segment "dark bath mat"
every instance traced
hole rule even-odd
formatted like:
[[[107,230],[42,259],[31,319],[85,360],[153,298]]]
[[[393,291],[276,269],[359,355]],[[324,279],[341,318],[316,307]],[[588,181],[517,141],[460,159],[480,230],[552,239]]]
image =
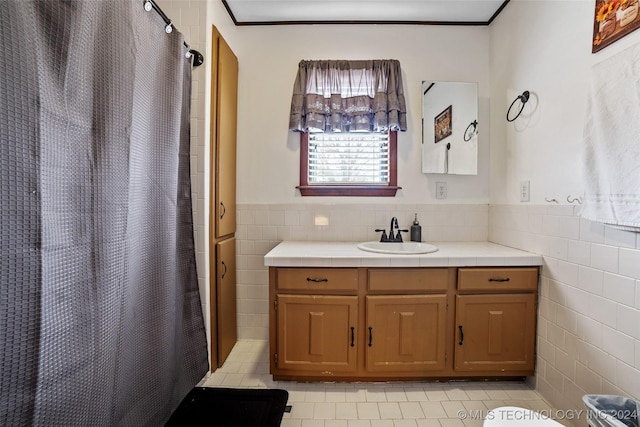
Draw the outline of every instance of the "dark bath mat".
[[[171,416],[165,427],[179,426],[236,427],[276,427],[280,425],[288,397],[288,391],[279,389],[242,389],[220,388],[197,387],[191,390]]]

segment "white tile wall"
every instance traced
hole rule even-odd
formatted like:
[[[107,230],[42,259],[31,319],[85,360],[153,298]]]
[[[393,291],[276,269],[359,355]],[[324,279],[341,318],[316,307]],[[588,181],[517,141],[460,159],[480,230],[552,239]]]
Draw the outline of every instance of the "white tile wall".
[[[536,378],[537,389],[554,407],[575,410],[583,409],[581,395],[594,393],[626,395],[640,401],[640,278],[640,235],[579,218],[579,206],[543,206],[489,205],[489,240],[543,255],[538,332],[538,348]]]
[[[373,229],[380,228],[388,229],[391,217],[397,216],[401,228],[410,228],[416,212],[421,225],[423,241],[486,241],[488,236],[488,205],[382,205],[362,203],[358,204],[280,204],[264,205],[242,204],[237,206],[237,261],[238,333],[239,339],[268,339],[268,269],[264,265],[263,256],[282,240],[317,241],[359,241],[376,240],[380,237]],[[328,220],[328,225],[316,225],[316,219]]]

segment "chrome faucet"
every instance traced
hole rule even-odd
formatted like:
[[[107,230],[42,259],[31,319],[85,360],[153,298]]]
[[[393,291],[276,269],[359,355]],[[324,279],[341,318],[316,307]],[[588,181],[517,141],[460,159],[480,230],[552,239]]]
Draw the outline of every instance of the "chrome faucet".
[[[408,229],[399,229],[397,217],[391,217],[389,233],[387,236],[385,229],[375,229],[376,232],[382,232],[380,242],[403,242],[401,232],[408,232]],[[393,231],[397,229],[397,234]]]

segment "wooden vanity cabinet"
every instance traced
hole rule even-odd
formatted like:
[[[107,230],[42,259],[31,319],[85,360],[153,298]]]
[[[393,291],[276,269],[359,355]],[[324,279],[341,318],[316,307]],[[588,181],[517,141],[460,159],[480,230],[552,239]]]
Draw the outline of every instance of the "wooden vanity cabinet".
[[[236,285],[236,239],[232,237],[220,241],[215,244],[216,276],[216,288],[211,290],[215,293],[215,299],[217,304],[215,308],[216,316],[215,324],[217,325],[216,331],[212,331],[217,338],[217,354],[212,356],[212,360],[217,360],[220,366],[223,364],[237,342],[237,325],[236,302],[237,298]]]
[[[497,374],[532,375],[534,371],[536,330],[536,305],[538,274],[537,266],[532,268],[479,268],[459,269],[458,280],[458,295],[456,295],[456,341],[454,353],[454,370],[464,372],[493,372]]]
[[[357,324],[358,302],[357,296],[299,295],[280,294],[277,299],[278,337],[276,366],[285,370],[316,373],[321,372],[354,373],[356,369],[355,329]]]
[[[359,272],[357,268],[270,268],[270,300],[272,301],[271,320],[274,327],[270,328],[271,371],[277,379],[279,374],[287,378],[299,376],[304,377],[327,377],[353,375],[357,372],[357,340]]]
[[[366,371],[373,373],[412,373],[416,375],[445,370],[446,319],[447,295],[382,295],[380,296],[366,296],[366,352]]]
[[[534,366],[536,304],[538,267],[512,268],[297,268],[270,267],[270,330],[271,372],[276,380],[325,380],[370,381],[439,378],[510,377],[532,375]]]
[[[418,268],[369,268],[367,272],[367,292],[365,298],[365,355],[366,373],[378,375],[415,376],[425,376],[446,370],[447,292],[455,277],[454,272],[447,268],[422,269]]]

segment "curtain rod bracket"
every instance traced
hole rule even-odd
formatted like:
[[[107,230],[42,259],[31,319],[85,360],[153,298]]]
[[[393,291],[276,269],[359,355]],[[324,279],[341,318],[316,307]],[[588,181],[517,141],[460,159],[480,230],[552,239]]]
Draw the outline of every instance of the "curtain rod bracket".
[[[191,48],[185,41],[183,45],[187,48],[187,52],[185,54],[185,58],[189,59],[193,58],[193,62],[192,63],[193,67],[197,67],[203,64],[204,60],[203,56],[200,52],[196,50]]]
[[[155,10],[165,22],[165,32],[168,34],[172,33],[175,27],[172,22],[157,4],[154,0],[144,0],[143,6],[145,11],[150,12],[151,10]],[[190,49],[186,42],[184,44],[188,51],[185,56],[189,59],[193,55],[193,67],[197,67],[203,64],[204,60],[203,55],[199,52],[195,50]]]
[[[203,64],[204,60],[203,56],[200,52],[196,50],[191,49],[187,52],[192,56],[193,56],[193,67],[197,67]]]

